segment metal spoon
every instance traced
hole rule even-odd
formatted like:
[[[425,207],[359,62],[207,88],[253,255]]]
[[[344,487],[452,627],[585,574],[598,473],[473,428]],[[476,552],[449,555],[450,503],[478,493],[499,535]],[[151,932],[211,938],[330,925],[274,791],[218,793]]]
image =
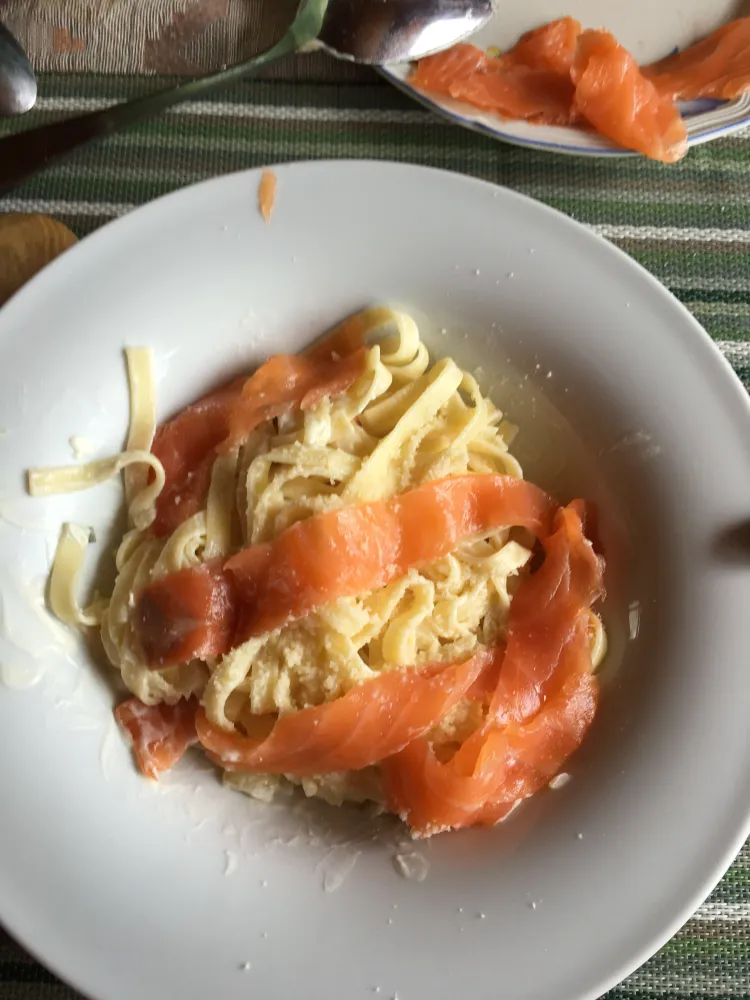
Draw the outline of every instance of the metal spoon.
[[[250,74],[291,53],[323,49],[340,58],[378,65],[417,59],[456,43],[484,25],[493,14],[493,0],[303,0],[294,21],[280,41],[268,51],[222,71],[106,109],[23,132],[0,140],[0,194],[4,193],[57,158],[92,140],[118,131],[187,99],[199,97]]]
[[[30,110],[35,103],[37,95],[37,81],[31,65],[22,49],[10,31],[0,23],[0,117],[9,117],[23,114]]]

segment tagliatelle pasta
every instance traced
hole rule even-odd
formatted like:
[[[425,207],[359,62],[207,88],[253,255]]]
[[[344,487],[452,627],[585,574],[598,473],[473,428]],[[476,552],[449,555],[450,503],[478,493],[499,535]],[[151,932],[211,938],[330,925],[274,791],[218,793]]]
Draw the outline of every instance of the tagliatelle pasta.
[[[473,379],[448,357],[432,364],[412,317],[386,309],[371,309],[343,324],[304,360],[274,358],[243,383],[236,381],[156,430],[156,393],[147,349],[127,351],[132,419],[124,453],[81,466],[30,472],[29,490],[37,495],[84,488],[124,470],[130,523],[116,553],[116,581],[109,597],[81,609],[75,585],[89,534],[77,526],[64,526],[51,576],[51,609],[67,624],[99,628],[107,655],[142,708],[124,710],[118,717],[135,741],[142,769],[152,776],[199,737],[234,786],[266,800],[290,781],[329,801],[387,799],[376,760],[358,752],[356,765],[315,773],[315,739],[304,767],[263,771],[263,760],[292,761],[296,755],[279,749],[278,725],[293,733],[306,724],[344,739],[345,706],[356,705],[361,722],[378,697],[418,698],[421,710],[404,729],[403,711],[384,737],[384,717],[374,716],[372,745],[392,756],[418,739],[427,739],[440,757],[453,752],[491,724],[493,678],[512,649],[513,596],[528,574],[535,541],[517,517],[476,534],[461,530],[478,495],[475,483],[495,482],[502,494],[523,474],[508,448],[516,431]],[[326,533],[350,509],[379,511],[407,496],[439,496],[441,481],[466,485],[448,518],[458,534],[440,558],[404,564],[386,584],[351,593],[342,590],[305,613],[242,641],[234,618],[248,597],[230,571],[240,551],[247,560],[305,520]],[[606,638],[599,617],[588,607],[599,593],[600,568],[572,511],[563,523],[552,500],[543,499],[546,520],[537,532],[550,560],[584,545],[577,563],[588,567],[580,598],[560,627],[587,635],[581,653],[590,672],[606,654]],[[223,630],[220,654],[191,655],[164,668],[148,659],[148,628],[185,634],[180,591],[190,585],[192,610],[206,602],[198,628]],[[170,533],[154,530],[158,496],[170,490]],[[460,697],[444,693],[451,669],[463,678]],[[156,589],[170,600],[158,608],[143,597]],[[186,703],[198,709],[196,734],[186,722]],[[332,754],[330,746],[319,760],[346,762],[348,753]],[[250,430],[236,437],[238,406]],[[572,641],[563,637],[549,676]],[[179,753],[175,748],[174,706],[179,706]],[[326,575],[326,566],[304,567],[300,571]],[[252,753],[253,742],[276,749]],[[322,395],[315,387],[316,372],[326,388]]]

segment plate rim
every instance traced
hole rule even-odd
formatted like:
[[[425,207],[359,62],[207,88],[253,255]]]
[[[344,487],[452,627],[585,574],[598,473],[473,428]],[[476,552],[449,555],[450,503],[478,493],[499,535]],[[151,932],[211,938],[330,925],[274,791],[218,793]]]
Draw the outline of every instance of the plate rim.
[[[447,183],[478,188],[495,193],[500,189],[506,197],[526,204],[533,211],[551,215],[571,225],[635,274],[671,305],[691,329],[692,344],[704,352],[706,362],[712,364],[726,391],[745,412],[750,430],[750,396],[716,343],[683,303],[649,271],[612,242],[556,208],[504,185],[447,169],[386,160],[344,158],[286,162],[238,170],[208,178],[173,190],[109,221],[84,237],[21,288],[0,310],[0,337],[8,335],[5,329],[5,315],[43,291],[45,282],[72,258],[83,261],[96,250],[98,242],[112,238],[112,231],[129,226],[152,211],[154,207],[170,200],[191,199],[195,191],[230,184],[239,178],[258,179],[263,170],[303,173],[310,169],[371,169],[422,175],[426,172],[442,177]],[[710,871],[688,894],[688,900],[651,940],[606,977],[580,996],[580,1000],[595,1000],[620,983],[653,957],[686,923],[722,879],[750,835],[750,796],[737,804],[737,819],[725,815],[723,846],[709,866]],[[77,974],[44,957],[35,945],[33,939],[20,931],[15,920],[6,912],[0,899],[0,924],[17,943],[53,974],[91,1000],[98,1000],[79,980]]]

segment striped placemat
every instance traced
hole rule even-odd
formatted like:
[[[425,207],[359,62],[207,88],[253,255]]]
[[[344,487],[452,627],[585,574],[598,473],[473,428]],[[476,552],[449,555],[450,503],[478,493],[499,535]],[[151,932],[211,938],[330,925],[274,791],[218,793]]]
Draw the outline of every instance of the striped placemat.
[[[646,267],[681,299],[715,339],[742,380],[750,387],[750,132],[694,149],[679,166],[665,167],[635,159],[585,160],[515,149],[448,125],[408,101],[373,75],[346,83],[247,82],[208,101],[191,104],[79,154],[0,201],[0,211],[44,212],[60,218],[80,236],[164,193],[211,176],[257,165],[324,157],[396,159],[462,172],[506,185],[558,208],[617,244]],[[747,846],[708,902],[660,954],[609,995],[612,1000],[697,1000],[702,997],[750,999],[750,850]],[[132,78],[73,76],[43,77],[38,109],[25,122],[31,125],[126,98],[158,84]],[[70,1000],[75,996],[0,932],[0,999],[5,1000]]]

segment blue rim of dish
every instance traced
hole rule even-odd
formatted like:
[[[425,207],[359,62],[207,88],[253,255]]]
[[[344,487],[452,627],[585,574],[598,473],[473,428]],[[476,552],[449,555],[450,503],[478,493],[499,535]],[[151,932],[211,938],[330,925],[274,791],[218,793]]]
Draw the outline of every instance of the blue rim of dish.
[[[408,65],[381,67],[380,72],[397,88],[428,109],[456,124],[494,139],[518,146],[543,151],[571,155],[602,157],[636,157],[642,154],[610,144],[607,140],[592,137],[590,146],[519,135],[507,130],[508,122],[499,116],[453,102],[449,105],[420,92],[410,85],[406,76]],[[734,133],[750,125],[750,92],[733,101],[714,101],[704,100],[685,103],[681,107],[688,133],[688,146],[692,147]],[[588,135],[584,130],[572,127],[567,130],[574,136]],[[547,131],[549,126],[533,126],[523,123],[531,128]],[[467,108],[464,113],[458,108]]]

